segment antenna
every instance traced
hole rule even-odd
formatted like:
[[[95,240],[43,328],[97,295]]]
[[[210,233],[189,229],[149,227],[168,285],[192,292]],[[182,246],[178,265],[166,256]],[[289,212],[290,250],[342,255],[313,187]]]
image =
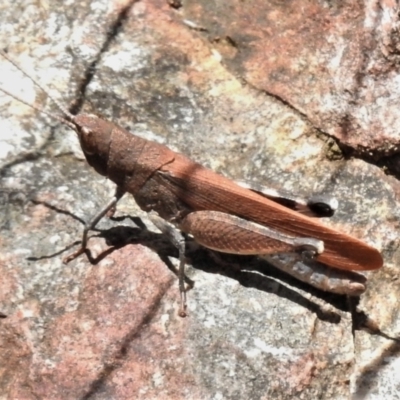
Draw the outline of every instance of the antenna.
[[[46,94],[48,98],[50,98],[60,111],[61,111],[65,118],[63,118],[55,114],[53,114],[33,105],[22,99],[16,95],[11,93],[7,90],[1,87],[0,86],[0,90],[9,96],[26,105],[32,108],[61,122],[62,123],[67,125],[76,131],[76,127],[73,123],[76,117],[68,111],[55,97],[51,95],[51,91],[44,85],[42,84],[34,78],[19,65],[7,55],[4,51],[0,49],[0,54],[12,64],[16,68],[24,75],[27,77]]]

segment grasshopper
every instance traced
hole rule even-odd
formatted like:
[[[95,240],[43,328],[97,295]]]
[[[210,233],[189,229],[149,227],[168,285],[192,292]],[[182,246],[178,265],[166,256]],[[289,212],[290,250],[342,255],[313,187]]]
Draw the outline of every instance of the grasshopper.
[[[185,241],[181,232],[191,235],[198,243],[207,248],[221,252],[243,255],[255,255],[269,259],[269,255],[276,253],[292,253],[297,255],[291,265],[273,260],[273,264],[299,279],[325,290],[357,296],[365,290],[365,278],[351,271],[379,269],[383,263],[382,257],[376,249],[356,238],[324,225],[314,217],[331,216],[337,207],[337,200],[320,197],[312,197],[307,201],[275,192],[256,185],[237,182],[210,170],[161,144],[136,136],[113,123],[92,114],[72,114],[41,84],[1,51],[2,55],[31,80],[55,103],[63,116],[58,116],[36,108],[40,112],[55,118],[75,131],[88,164],[100,174],[108,178],[116,184],[115,195],[85,226],[80,247],[63,261],[69,262],[87,249],[88,233],[104,216],[114,210],[117,203],[125,193],[130,193],[142,210],[149,212],[150,218],[160,230],[166,234],[179,252],[179,288],[181,297],[180,316],[186,316],[185,259]],[[5,90],[0,90],[31,107],[35,107]]]

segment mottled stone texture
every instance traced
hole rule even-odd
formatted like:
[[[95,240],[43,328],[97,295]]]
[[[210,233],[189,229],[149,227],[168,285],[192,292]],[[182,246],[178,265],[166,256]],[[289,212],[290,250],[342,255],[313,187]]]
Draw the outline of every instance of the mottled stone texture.
[[[193,20],[206,31],[209,39],[219,48],[228,67],[241,75],[248,83],[281,99],[307,118],[317,128],[336,137],[344,144],[360,149],[394,153],[398,151],[398,136],[399,124],[395,114],[400,104],[398,72],[400,46],[398,37],[399,29],[398,9],[395,1],[381,1],[365,2],[352,0],[339,2],[313,1],[300,3],[293,1],[271,2],[254,1],[251,5],[239,0],[230,1],[228,6],[221,2],[194,1],[188,0],[184,8],[185,16]]]
[[[383,252],[385,267],[369,275],[368,291],[357,300],[316,291],[249,257],[221,256],[204,250],[188,239],[189,276],[196,284],[188,294],[189,317],[178,318],[179,298],[176,278],[177,252],[154,227],[128,196],[121,201],[114,219],[103,219],[89,241],[90,252],[65,266],[61,259],[77,245],[85,221],[107,202],[113,192],[113,184],[98,175],[84,162],[75,133],[4,95],[0,97],[0,318],[0,362],[0,397],[6,399],[301,399],[394,398],[398,385],[398,344],[385,336],[396,336],[400,331],[398,317],[399,269],[398,154],[399,65],[398,10],[394,1],[199,1],[144,0],[140,1],[2,1],[0,5],[0,46],[53,91],[53,95],[73,110],[96,113],[141,136],[166,145],[229,177],[256,181],[303,196],[321,192],[339,198],[338,213],[326,223],[373,244]],[[56,108],[33,84],[0,58],[0,85],[38,106],[57,113]]]

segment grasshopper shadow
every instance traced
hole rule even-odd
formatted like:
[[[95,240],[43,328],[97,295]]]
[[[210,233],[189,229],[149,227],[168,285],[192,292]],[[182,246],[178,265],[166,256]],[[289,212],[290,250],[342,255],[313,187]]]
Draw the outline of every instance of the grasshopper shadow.
[[[186,236],[186,258],[193,268],[209,273],[218,274],[235,280],[243,286],[274,294],[280,297],[290,300],[316,314],[319,319],[325,321],[336,324],[340,322],[341,318],[339,311],[349,312],[353,313],[353,330],[364,329],[363,324],[368,317],[357,318],[356,306],[360,298],[352,298],[353,308],[349,303],[347,296],[330,293],[319,290],[288,275],[277,269],[266,261],[254,256],[241,256],[221,253],[202,247],[192,239]],[[112,253],[128,244],[140,244],[149,248],[159,255],[162,260],[173,273],[178,274],[169,257],[178,258],[178,251],[163,234],[150,231],[139,217],[124,216],[112,217],[111,221],[119,224],[107,229],[95,229],[90,237],[102,237],[110,247],[94,258],[88,248],[85,253],[90,263],[95,265]],[[84,221],[71,213],[45,202],[34,201],[35,204],[40,203],[57,212],[66,214],[84,225]],[[333,306],[338,312],[330,310],[302,295],[299,290],[304,291],[319,299]],[[69,250],[80,241],[76,241],[63,249],[53,254],[40,257],[29,257],[33,261],[56,257]],[[187,277],[186,282],[191,287],[194,283]],[[120,224],[125,220],[129,220],[129,225]],[[380,334],[379,330],[375,329],[375,334]],[[362,323],[358,323],[359,319]]]
[[[193,268],[209,273],[218,274],[236,280],[243,286],[274,294],[294,302],[306,308],[317,315],[319,319],[336,324],[340,322],[341,318],[339,313],[329,310],[304,296],[295,289],[301,289],[330,304],[335,308],[342,311],[349,311],[347,300],[346,296],[323,292],[297,280],[281,272],[266,261],[253,256],[240,256],[215,252],[199,245],[192,239],[186,236],[186,257],[189,263]],[[109,248],[94,259],[88,250],[87,254],[89,261],[95,265],[114,251],[128,244],[140,244],[154,250],[175,275],[177,271],[169,257],[178,258],[178,251],[163,234],[151,232],[139,218],[128,217],[112,218],[117,221],[128,218],[137,226],[119,225],[99,232],[96,236],[104,238]],[[193,282],[187,277],[186,282],[193,287]]]

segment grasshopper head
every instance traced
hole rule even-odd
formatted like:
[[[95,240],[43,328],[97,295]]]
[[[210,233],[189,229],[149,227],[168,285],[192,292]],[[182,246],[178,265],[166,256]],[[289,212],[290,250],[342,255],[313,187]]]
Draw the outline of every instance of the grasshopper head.
[[[79,138],[82,149],[88,162],[96,171],[102,175],[107,176],[107,169],[112,132],[115,127],[115,125],[96,116],[91,114],[81,114],[74,117],[72,121]]]

